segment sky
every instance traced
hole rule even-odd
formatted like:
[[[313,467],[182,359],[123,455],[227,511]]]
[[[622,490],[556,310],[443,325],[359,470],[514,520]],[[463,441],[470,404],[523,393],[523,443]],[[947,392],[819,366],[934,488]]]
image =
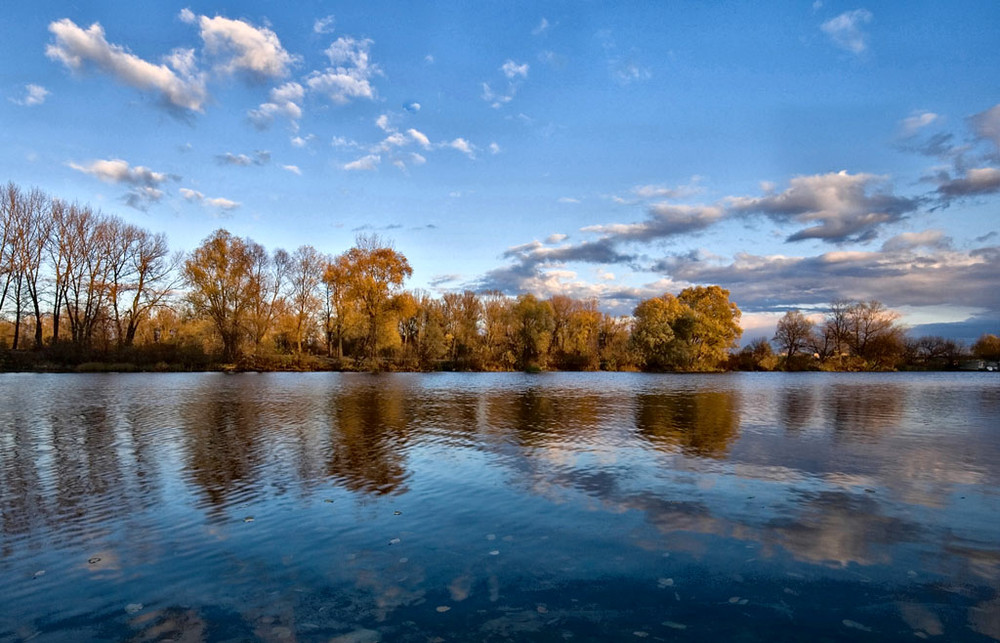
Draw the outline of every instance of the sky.
[[[173,249],[192,250],[218,227],[276,249],[310,245],[332,255],[350,248],[358,234],[379,234],[407,257],[414,271],[407,287],[436,293],[468,289],[596,298],[607,312],[627,314],[643,299],[695,285],[721,284],[743,311],[744,341],[772,333],[776,320],[790,308],[818,314],[834,299],[876,299],[898,312],[913,332],[973,340],[983,332],[1000,333],[1000,10],[996,0],[885,2],[539,2],[423,3],[246,1],[238,2],[13,2],[0,22],[0,179],[80,202],[167,236]]]

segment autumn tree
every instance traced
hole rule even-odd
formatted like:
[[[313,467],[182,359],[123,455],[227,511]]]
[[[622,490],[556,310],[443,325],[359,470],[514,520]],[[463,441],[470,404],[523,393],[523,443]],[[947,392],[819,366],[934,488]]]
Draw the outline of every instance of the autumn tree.
[[[412,274],[412,269],[404,256],[376,235],[360,235],[356,240],[356,245],[343,254],[346,270],[348,295],[357,301],[366,319],[366,332],[364,342],[364,354],[371,367],[377,368],[380,330],[393,296],[397,293],[406,278]]]
[[[700,286],[684,289],[678,296],[678,300],[687,306],[694,313],[694,325],[687,340],[691,348],[689,368],[693,370],[715,370],[727,361],[730,350],[736,348],[742,332],[740,324],[741,312],[735,303],[729,301],[729,291],[716,285],[706,287]]]
[[[259,284],[255,276],[255,262],[260,259],[254,242],[236,237],[224,229],[219,229],[203,241],[184,263],[183,272],[189,288],[188,298],[194,309],[211,320],[223,345],[223,359],[227,362],[234,362],[239,357],[253,303],[260,298]]]
[[[317,318],[321,302],[320,287],[323,282],[324,270],[324,256],[310,245],[304,245],[297,248],[291,256],[287,282],[288,291],[287,296],[290,311],[294,321],[294,340],[297,352],[301,354],[303,341]]]
[[[643,366],[651,370],[671,370],[683,367],[691,362],[691,347],[689,343],[696,321],[695,316],[691,310],[670,293],[661,296],[641,301],[633,312],[635,322],[632,330],[631,341],[639,356]]]
[[[1000,361],[1000,337],[993,334],[982,334],[973,345],[971,350],[973,355],[977,358],[989,361]]]

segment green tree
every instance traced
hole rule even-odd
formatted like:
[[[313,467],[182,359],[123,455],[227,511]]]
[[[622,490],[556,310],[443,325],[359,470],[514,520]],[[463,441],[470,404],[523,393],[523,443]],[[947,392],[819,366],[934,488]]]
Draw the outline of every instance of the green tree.
[[[691,362],[691,347],[689,342],[696,320],[694,313],[677,298],[670,294],[641,301],[632,314],[635,320],[631,335],[632,343],[638,353],[641,364],[646,368],[652,370],[672,370],[685,367]]]

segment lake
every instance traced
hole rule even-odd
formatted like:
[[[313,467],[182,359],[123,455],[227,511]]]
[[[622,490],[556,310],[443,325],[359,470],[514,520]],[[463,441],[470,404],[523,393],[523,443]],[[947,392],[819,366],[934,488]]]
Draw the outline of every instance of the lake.
[[[1000,641],[1000,377],[991,373],[650,375],[642,374],[209,374],[8,374],[0,376],[0,628],[2,641],[485,641]]]

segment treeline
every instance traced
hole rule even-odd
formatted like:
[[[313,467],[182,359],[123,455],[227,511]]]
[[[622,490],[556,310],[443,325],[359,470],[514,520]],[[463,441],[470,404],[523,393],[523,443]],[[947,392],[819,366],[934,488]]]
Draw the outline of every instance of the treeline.
[[[954,340],[938,336],[910,337],[898,322],[900,314],[887,308],[878,300],[862,301],[837,300],[831,303],[824,318],[817,323],[798,310],[790,310],[780,319],[771,342],[763,338],[753,341],[736,356],[734,367],[743,370],[799,370],[876,371],[901,369],[950,370],[960,368],[971,359],[994,363],[1000,360],[1000,337],[985,333],[970,347]]]
[[[0,196],[0,316],[5,368],[88,367],[99,361],[114,368],[202,369],[223,366],[243,369],[492,370],[719,370],[727,367],[730,351],[738,346],[740,310],[718,286],[693,288],[641,302],[633,316],[612,316],[598,310],[597,303],[558,296],[543,300],[529,294],[513,297],[498,293],[451,292],[440,297],[402,288],[412,271],[405,256],[377,236],[359,236],[354,247],[332,256],[307,245],[290,252],[279,249],[272,252],[257,242],[218,229],[191,253],[170,253],[165,237],[124,222],[119,218],[7,183]]]
[[[354,246],[339,254],[326,254],[307,244],[292,251],[269,250],[257,242],[218,229],[190,253],[170,252],[166,238],[112,216],[8,183],[0,192],[0,369],[124,369],[202,370],[212,368],[275,370],[637,370],[670,371],[953,368],[970,355],[996,361],[1000,339],[987,335],[971,350],[943,338],[908,339],[895,313],[878,302],[834,302],[820,324],[793,310],[783,317],[772,340],[760,339],[738,351],[741,311],[720,286],[695,287],[641,301],[630,316],[613,316],[600,311],[595,300],[465,291],[436,296],[403,288],[413,271],[404,255],[378,236],[359,236]]]

